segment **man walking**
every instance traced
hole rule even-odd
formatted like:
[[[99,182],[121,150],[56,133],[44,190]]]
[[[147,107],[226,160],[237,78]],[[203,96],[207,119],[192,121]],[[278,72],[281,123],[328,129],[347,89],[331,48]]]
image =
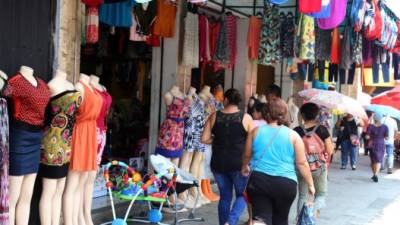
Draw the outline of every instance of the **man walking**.
[[[387,167],[387,172],[388,174],[392,174],[393,170],[394,158],[394,139],[395,135],[398,131],[398,128],[396,120],[395,120],[389,116],[386,116],[383,120],[383,124],[385,124],[388,128],[389,132],[388,133],[388,137],[385,141],[386,151],[386,157],[383,161],[382,164],[382,168],[384,169],[386,165]]]

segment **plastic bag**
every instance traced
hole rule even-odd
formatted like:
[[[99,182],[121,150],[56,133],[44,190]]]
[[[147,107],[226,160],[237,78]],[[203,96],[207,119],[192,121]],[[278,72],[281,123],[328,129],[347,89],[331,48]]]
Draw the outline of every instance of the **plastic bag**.
[[[313,212],[313,207],[310,205],[304,204],[304,205],[300,213],[298,218],[297,225],[316,225]]]

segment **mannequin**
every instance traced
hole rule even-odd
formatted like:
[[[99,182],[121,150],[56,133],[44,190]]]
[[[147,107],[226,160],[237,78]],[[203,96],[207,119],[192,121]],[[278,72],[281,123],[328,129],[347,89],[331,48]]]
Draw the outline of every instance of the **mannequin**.
[[[184,122],[184,119],[187,118],[190,104],[189,100],[180,90],[178,86],[175,85],[163,96],[167,106],[167,115],[165,120],[160,127],[158,141],[155,153],[170,159],[175,165],[179,165],[179,158],[181,157],[183,150]],[[169,138],[172,134],[175,138],[173,141]]]
[[[53,78],[48,84],[52,98],[50,104],[60,109],[57,111],[51,111],[51,122],[47,124],[45,129],[42,148],[41,168],[43,179],[43,188],[39,206],[40,210],[40,219],[42,225],[58,225],[60,222],[62,200],[62,196],[64,191],[66,178],[68,171],[69,156],[71,148],[67,138],[63,138],[63,134],[68,133],[72,133],[72,128],[75,121],[75,114],[79,106],[80,98],[80,94],[75,89],[74,85],[67,80],[67,74],[61,70],[57,70]],[[65,118],[67,122],[65,128],[61,129],[56,126],[52,127],[53,118],[57,118],[61,117]],[[60,149],[64,151],[56,151]]]
[[[91,212],[87,212],[86,207],[83,207],[85,198],[92,195],[92,193],[88,193],[87,184],[89,173],[97,171],[96,156],[97,158],[96,120],[99,114],[101,108],[102,102],[101,98],[90,85],[90,76],[81,73],[79,81],[75,86],[82,96],[82,102],[78,111],[73,133],[71,159],[67,180],[67,184],[64,196],[63,206],[64,222],[65,225],[92,225],[91,217],[86,216]]]
[[[4,87],[8,78],[6,74],[2,71],[0,69],[0,91],[3,90]]]
[[[205,103],[196,93],[196,88],[191,87],[188,93],[188,97],[191,101],[189,116],[186,121],[185,128],[185,150],[182,157],[180,161],[180,168],[192,174],[197,178],[200,179],[204,152],[206,147],[201,143],[200,139],[205,123]],[[197,188],[192,188],[189,193],[187,197],[187,193],[183,193],[178,197],[182,200],[187,200],[186,204],[189,208],[193,208],[197,195]],[[198,203],[199,205],[211,202],[207,199],[200,193],[200,200]],[[208,95],[203,93],[205,95],[202,97],[206,97]]]
[[[50,93],[46,84],[43,80],[34,77],[34,70],[27,66],[21,66],[20,70],[18,74],[9,79],[7,86],[4,91],[5,96],[10,97],[12,106],[19,104],[19,108],[14,108],[10,130],[10,163],[9,180],[10,198],[9,211],[10,225],[28,225],[30,210],[30,204],[33,192],[34,185],[39,167],[42,134],[41,130],[44,122],[44,117],[45,109],[49,101]]]
[[[263,94],[258,97],[260,98],[258,98],[261,103],[267,103],[267,100],[266,95]]]

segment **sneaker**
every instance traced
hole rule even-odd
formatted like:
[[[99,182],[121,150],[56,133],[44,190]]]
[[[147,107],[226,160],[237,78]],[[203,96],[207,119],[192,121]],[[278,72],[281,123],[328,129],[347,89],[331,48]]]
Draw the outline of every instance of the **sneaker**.
[[[352,170],[356,170],[356,166],[352,166]]]
[[[343,166],[339,169],[344,170],[347,168],[344,166]]]
[[[388,168],[387,173],[388,174],[392,174],[393,172],[392,168]]]
[[[375,174],[371,179],[376,183],[378,182],[378,178]]]

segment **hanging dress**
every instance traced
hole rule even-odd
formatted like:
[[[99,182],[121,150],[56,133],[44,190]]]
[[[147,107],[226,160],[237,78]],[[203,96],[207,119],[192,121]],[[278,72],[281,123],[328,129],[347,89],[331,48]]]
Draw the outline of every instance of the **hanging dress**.
[[[185,146],[184,150],[188,152],[195,152],[193,151],[201,152],[205,152],[205,145],[201,143],[201,137],[205,124],[205,105],[203,101],[196,95],[193,100],[194,101],[190,104],[189,115],[185,121],[184,142],[184,146]]]
[[[259,64],[266,65],[272,65],[277,63],[281,60],[280,43],[280,26],[279,7],[276,5],[265,4],[264,9],[263,25],[262,25],[260,37],[260,45],[258,59],[259,57]]]
[[[96,129],[97,133],[97,142],[98,146],[97,151],[97,164],[100,165],[102,158],[103,153],[106,143],[107,123],[106,125],[107,116],[112,104],[112,98],[110,94],[106,91],[99,91],[95,90],[102,98],[102,106],[100,112],[100,113],[97,119],[97,125]]]
[[[52,97],[51,97],[49,106],[48,107],[47,120],[49,121],[45,128],[42,142],[41,161],[41,169],[43,177],[51,179],[59,179],[67,176],[71,154],[72,135],[76,117],[77,111],[82,100],[80,93],[77,91],[66,91]]]
[[[315,61],[315,31],[314,18],[311,17],[304,14],[301,14],[299,24],[300,24],[298,28],[298,35],[300,42],[299,58],[302,60],[306,60],[312,63],[316,62]]]
[[[262,24],[262,20],[259,18],[255,16],[251,16],[249,19],[249,27],[247,39],[248,53],[249,60],[253,61],[258,60],[258,52],[260,45],[260,35]]]
[[[176,4],[170,2],[166,0],[157,0],[157,15],[154,26],[153,34],[157,35],[157,36],[169,38],[174,37],[175,33],[175,28],[176,18],[177,8]]]
[[[197,14],[192,13],[188,12],[184,21],[184,35],[183,46],[182,61],[182,65],[188,68],[197,68],[199,65],[199,25],[198,27],[199,22],[199,18]]]
[[[78,110],[76,118],[76,122],[73,131],[72,145],[72,149],[70,163],[70,170],[75,171],[82,172],[93,171],[97,170],[97,150],[98,146],[97,143],[96,122],[100,112],[102,105],[102,97],[85,85],[84,83],[80,82],[84,89],[84,93],[83,100]]]
[[[171,104],[167,106],[166,120],[161,124],[159,131],[157,146],[155,152],[156,153],[168,158],[177,158],[181,157],[183,151],[184,145],[184,132],[185,124],[184,122],[188,115],[189,111],[189,106],[190,104],[188,99],[184,99],[173,97],[173,100]]]
[[[9,188],[8,190],[9,184],[8,176],[9,170],[9,126],[7,106],[7,101],[3,98],[0,97],[0,225],[9,225]]]

